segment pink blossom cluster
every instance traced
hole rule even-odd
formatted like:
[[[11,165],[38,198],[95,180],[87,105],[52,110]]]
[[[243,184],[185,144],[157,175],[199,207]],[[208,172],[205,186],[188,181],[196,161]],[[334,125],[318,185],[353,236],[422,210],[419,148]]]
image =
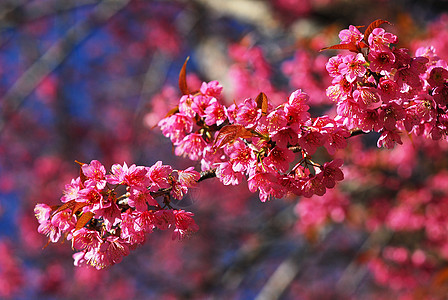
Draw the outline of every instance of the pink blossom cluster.
[[[350,26],[349,29],[342,30],[339,35],[341,43],[328,49],[347,49],[352,52],[331,57],[326,65],[327,71],[333,78],[332,84],[327,88],[327,95],[336,102],[338,119],[344,123],[349,130],[375,131],[381,133],[378,143],[379,147],[393,148],[395,144],[402,144],[400,133],[404,131],[418,135],[424,135],[436,140],[446,136],[448,126],[446,110],[448,101],[446,82],[448,75],[447,63],[439,58],[433,47],[419,48],[415,57],[410,56],[407,49],[394,47],[398,40],[397,36],[378,27],[366,31],[367,37],[354,26]]]
[[[193,218],[194,214],[183,210],[174,209],[170,203],[170,198],[181,199],[193,187],[201,175],[191,167],[185,170],[173,170],[171,166],[163,165],[160,160],[150,167],[122,164],[114,164],[107,175],[104,166],[96,159],[87,164],[82,164],[80,170],[80,176],[65,185],[64,194],[60,199],[63,204],[51,207],[46,204],[36,204],[34,211],[39,224],[38,232],[47,235],[50,241],[55,243],[62,238],[72,241],[72,248],[80,251],[73,255],[76,265],[90,265],[100,269],[117,263],[133,249],[145,242],[146,234],[152,233],[156,229],[162,230],[173,229],[172,239],[181,239],[199,229]],[[157,202],[158,197],[163,199]]]
[[[308,95],[300,90],[294,91],[285,102],[274,108],[263,92],[254,99],[249,97],[239,104],[235,103],[226,108],[220,101],[222,87],[217,81],[202,84],[199,92],[181,96],[177,111],[158,122],[163,134],[171,139],[175,147],[175,154],[187,157],[192,160],[200,160],[203,170],[214,169],[221,182],[226,185],[238,185],[246,178],[250,192],[259,192],[260,200],[264,202],[271,197],[281,198],[290,193],[306,197],[325,194],[326,189],[334,187],[336,182],[344,178],[341,168],[342,160],[333,160],[320,164],[313,161],[312,156],[318,148],[325,147],[329,154],[334,155],[337,149],[345,148],[350,133],[344,126],[327,116],[311,118],[308,109]]]
[[[326,90],[327,97],[336,102],[336,118],[328,116],[311,117],[309,96],[300,89],[293,92],[282,102],[274,104],[264,93],[225,105],[222,93],[223,88],[218,81],[204,82],[196,92],[188,88],[184,66],[179,77],[179,86],[183,95],[174,109],[158,123],[163,134],[173,142],[175,154],[200,162],[203,174],[215,176],[225,185],[239,185],[245,180],[251,193],[258,192],[261,202],[293,195],[307,197],[296,206],[296,214],[300,217],[299,230],[306,232],[315,229],[328,221],[343,222],[352,212],[344,193],[326,191],[345,178],[342,170],[343,160],[335,156],[337,151],[347,147],[347,140],[354,135],[373,131],[381,133],[377,145],[389,148],[402,143],[400,133],[405,132],[438,140],[447,135],[448,66],[431,47],[417,49],[415,57],[410,56],[406,49],[394,47],[399,38],[377,26],[387,22],[379,20],[371,24],[363,35],[355,25],[339,32],[341,43],[325,49],[345,49],[351,52],[331,57],[325,66],[333,80]],[[191,212],[176,209],[171,204],[171,198],[180,199],[200,180],[207,178],[191,168],[181,171],[159,162],[150,167],[114,164],[108,174],[101,163],[95,160],[88,164],[81,164],[80,176],[66,185],[60,206],[51,207],[45,204],[36,204],[35,213],[40,225],[37,231],[48,236],[51,243],[66,238],[78,252],[74,254],[75,265],[91,265],[99,269],[117,263],[135,247],[144,243],[147,234],[156,230],[173,229],[172,239],[180,239],[199,229]],[[396,206],[388,205],[380,207],[376,217],[374,207],[366,224],[373,231],[382,226],[392,231],[424,231],[429,249],[444,259],[448,258],[447,224],[440,208],[447,206],[445,199],[432,190],[420,193],[417,202],[413,193],[401,192]],[[402,244],[383,252],[384,259],[371,263],[376,276],[381,276],[382,262],[389,261],[409,267],[427,266],[426,249],[409,251]],[[234,47],[235,59],[240,58],[242,64],[253,63],[267,79],[269,70],[265,68],[260,52],[252,51],[248,58],[242,48]],[[360,153],[356,159],[367,165],[371,161]],[[410,169],[401,169],[402,174],[409,174]],[[402,161],[413,159],[402,156]]]

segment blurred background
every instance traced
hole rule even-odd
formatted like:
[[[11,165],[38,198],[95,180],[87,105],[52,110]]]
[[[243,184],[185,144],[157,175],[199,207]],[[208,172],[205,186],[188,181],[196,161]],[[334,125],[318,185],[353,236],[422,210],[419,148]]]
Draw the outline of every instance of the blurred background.
[[[405,140],[405,146],[389,151],[375,149],[377,136],[355,137],[347,150],[339,154],[346,161],[344,171],[347,180],[321,198],[302,199],[290,198],[262,203],[245,186],[223,187],[215,178],[205,181],[177,206],[195,213],[200,232],[183,242],[171,241],[171,234],[155,231],[143,246],[134,251],[119,264],[103,271],[74,267],[70,243],[51,244],[43,250],[47,239],[38,233],[33,210],[36,203],[58,204],[64,185],[78,175],[79,168],[75,161],[99,160],[108,168],[115,162],[150,166],[158,160],[179,169],[200,164],[175,156],[170,143],[154,126],[178,101],[180,94],[177,84],[179,71],[186,57],[190,57],[187,68],[189,86],[199,87],[202,81],[219,80],[224,87],[225,103],[239,102],[262,91],[275,103],[281,103],[294,90],[300,88],[309,94],[314,117],[331,112],[332,106],[324,92],[330,81],[325,69],[326,60],[337,52],[319,52],[320,48],[339,43],[338,32],[350,25],[367,25],[379,18],[393,23],[383,27],[399,36],[399,45],[414,52],[419,46],[433,44],[442,58],[448,59],[448,1],[389,0],[180,0],[176,1],[98,0],[1,0],[0,5],[0,299],[79,299],[86,297],[101,299],[379,299],[441,299],[447,291],[448,222],[445,218],[448,189],[446,141],[434,144],[423,139]],[[428,219],[434,215],[437,238],[427,238],[427,228],[404,226],[402,219],[423,216]]]

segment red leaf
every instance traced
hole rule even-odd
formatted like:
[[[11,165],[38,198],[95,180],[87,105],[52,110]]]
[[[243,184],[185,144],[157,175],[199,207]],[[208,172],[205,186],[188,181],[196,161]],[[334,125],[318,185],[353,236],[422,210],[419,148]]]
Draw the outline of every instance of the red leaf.
[[[183,95],[187,95],[190,94],[188,88],[186,78],[186,66],[189,59],[189,57],[187,57],[179,74],[179,88]]]
[[[260,94],[256,97],[255,101],[257,104],[257,108],[262,110],[262,114],[265,115],[267,114],[268,104],[268,99],[266,95],[262,92],[260,92]]]
[[[72,209],[72,215],[76,213],[79,210],[84,207],[88,205],[88,203],[82,202],[76,202]]]
[[[71,200],[71,201],[65,203],[59,207],[54,211],[52,213],[53,215],[57,213],[66,209],[71,209],[75,206],[76,202],[75,200]]]
[[[238,138],[249,138],[253,136],[252,132],[241,125],[227,125],[222,128],[219,132],[215,140],[213,147],[215,148],[219,148],[226,144],[230,143],[234,141]]]
[[[179,107],[178,105],[172,109],[166,114],[164,118],[166,118],[174,114],[179,112]]]
[[[369,36],[373,31],[374,29],[379,27],[381,25],[385,23],[392,25],[391,23],[385,20],[379,19],[374,21],[366,28],[364,35],[364,40],[367,41]]]
[[[360,47],[358,48],[366,48],[369,46],[367,44],[363,42],[359,42],[358,46]]]
[[[78,220],[75,227],[75,230],[78,230],[82,228],[91,220],[94,215],[94,213],[89,211],[90,212],[86,212],[81,215]]]
[[[80,165],[80,179],[83,186],[84,184],[84,182],[88,179],[87,176],[86,177],[82,170],[82,166],[86,164],[80,162],[76,160],[75,161],[76,163]]]
[[[327,47],[321,49],[320,52],[325,50],[336,49],[341,49],[348,50],[354,52],[359,53],[360,51],[357,46],[353,43],[349,43],[345,44],[339,44]]]

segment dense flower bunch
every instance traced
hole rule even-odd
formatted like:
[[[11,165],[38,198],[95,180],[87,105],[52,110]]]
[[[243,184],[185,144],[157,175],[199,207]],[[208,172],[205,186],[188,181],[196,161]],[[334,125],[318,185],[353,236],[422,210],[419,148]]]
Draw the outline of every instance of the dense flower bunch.
[[[379,147],[393,148],[395,144],[402,144],[399,132],[405,131],[418,135],[424,135],[438,141],[447,134],[447,124],[446,104],[448,103],[446,81],[448,77],[447,63],[439,58],[432,47],[420,48],[416,51],[416,57],[409,56],[407,49],[394,47],[398,40],[395,35],[375,26],[387,22],[379,20],[371,24],[363,35],[356,26],[352,26],[340,32],[341,44],[323,49],[348,49],[353,53],[341,54],[330,58],[326,66],[329,73],[333,78],[332,85],[327,88],[327,95],[337,103],[337,115],[350,130],[359,129],[365,132],[374,131],[382,133],[377,143]]]
[[[51,207],[45,204],[38,204],[34,210],[40,225],[38,231],[49,236],[49,241],[56,242],[63,236],[72,242],[72,247],[80,251],[74,255],[76,265],[92,265],[99,269],[117,263],[134,248],[145,242],[145,234],[157,229],[174,229],[173,239],[181,238],[199,229],[191,212],[175,209],[170,198],[181,199],[199,180],[215,176],[225,185],[237,185],[246,180],[250,192],[258,192],[261,201],[293,195],[310,198],[299,203],[295,211],[302,218],[301,231],[317,228],[329,218],[336,222],[344,221],[350,206],[344,195],[337,192],[327,193],[326,197],[316,201],[345,177],[341,169],[344,160],[333,158],[337,151],[346,148],[348,138],[354,135],[375,131],[381,133],[377,146],[389,148],[402,143],[400,136],[402,131],[438,140],[446,136],[448,123],[446,111],[448,100],[448,64],[437,56],[434,48],[419,48],[413,58],[406,49],[394,47],[399,38],[379,27],[387,21],[374,21],[363,34],[354,25],[340,32],[341,43],[324,49],[339,49],[351,51],[330,58],[325,68],[333,79],[326,91],[327,96],[336,103],[336,116],[311,117],[309,96],[300,89],[292,92],[286,101],[275,106],[264,93],[227,106],[223,104],[222,87],[217,81],[204,82],[198,91],[191,91],[186,82],[186,63],[182,69],[179,78],[179,86],[183,95],[174,109],[158,123],[164,136],[169,137],[175,148],[175,154],[200,162],[203,173],[188,169],[180,171],[158,162],[151,167],[119,165],[113,165],[108,175],[102,163],[94,160],[89,164],[81,164],[80,176],[67,185],[60,206]],[[431,229],[422,223],[424,218],[417,209],[410,211],[390,211],[391,218],[382,221],[393,230],[400,230],[402,226],[414,226],[411,230],[427,230],[433,244],[446,249],[446,244],[437,244],[446,234],[435,218]],[[417,250],[403,258],[402,251],[398,246],[383,252],[389,260],[426,266],[423,251]],[[432,200],[415,206],[431,209]],[[318,162],[316,152],[329,154],[319,156],[319,160],[326,156],[326,161]],[[382,267],[378,262],[373,269]]]
[[[301,196],[324,195],[327,188],[334,188],[335,182],[344,179],[341,169],[342,161],[334,160],[320,164],[313,161],[312,156],[319,147],[325,147],[330,154],[347,146],[346,138],[351,135],[345,126],[326,116],[311,119],[308,109],[308,95],[300,90],[294,91],[285,102],[274,109],[264,93],[260,93],[255,99],[249,97],[239,104],[235,103],[226,108],[219,101],[222,89],[217,81],[202,84],[200,91],[182,96],[176,112],[160,121],[159,125],[164,135],[170,138],[174,145],[176,154],[186,156],[192,160],[200,160],[203,170],[213,169],[222,183],[226,185],[238,185],[246,178],[251,192],[259,192],[260,200],[264,202],[271,197],[281,198],[290,193]]]
[[[184,170],[173,170],[170,166],[164,165],[159,161],[150,167],[122,164],[116,164],[112,166],[110,173],[106,175],[106,169],[99,161],[94,160],[87,164],[81,164],[80,176],[75,179],[65,186],[64,194],[61,198],[62,205],[53,207],[43,204],[36,204],[35,213],[40,225],[37,231],[50,237],[49,242],[56,242],[62,237],[72,242],[72,248],[80,251],[74,254],[75,265],[90,265],[99,269],[112,265],[121,261],[123,256],[128,255],[130,250],[145,242],[145,234],[151,233],[156,229],[165,230],[170,228],[174,229],[172,239],[180,239],[198,230],[198,226],[193,219],[193,213],[175,209],[170,204],[170,198],[181,199],[200,178],[200,174],[191,168]],[[161,204],[155,199],[162,197]]]

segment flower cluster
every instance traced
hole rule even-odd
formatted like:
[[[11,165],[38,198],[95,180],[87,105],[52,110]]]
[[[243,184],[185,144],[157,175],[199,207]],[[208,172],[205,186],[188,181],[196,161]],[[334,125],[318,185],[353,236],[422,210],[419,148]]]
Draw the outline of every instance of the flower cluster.
[[[191,212],[175,209],[171,204],[171,198],[180,199],[199,181],[209,176],[215,176],[225,185],[238,185],[246,180],[250,192],[258,192],[261,201],[293,195],[308,197],[296,206],[296,213],[300,218],[299,230],[306,233],[330,221],[341,222],[350,217],[349,203],[344,194],[337,192],[325,193],[345,177],[342,171],[343,160],[335,157],[337,150],[346,148],[348,138],[358,133],[374,131],[381,133],[377,145],[389,148],[402,143],[400,135],[402,131],[438,140],[446,136],[448,128],[448,64],[437,56],[434,48],[419,48],[413,58],[406,49],[394,47],[399,38],[379,27],[387,21],[374,21],[363,34],[354,25],[340,32],[341,43],[324,49],[345,49],[351,52],[331,57],[326,64],[327,71],[333,79],[326,91],[327,96],[336,103],[336,117],[327,116],[311,117],[309,96],[300,89],[293,92],[280,105],[274,105],[263,92],[227,106],[223,104],[222,87],[217,81],[203,82],[198,91],[191,91],[186,82],[185,63],[179,77],[179,86],[183,95],[174,109],[158,123],[162,133],[173,142],[175,154],[200,162],[204,176],[191,168],[181,171],[159,162],[150,167],[114,164],[107,175],[103,165],[95,160],[87,164],[81,164],[80,176],[66,185],[61,201],[62,205],[51,207],[45,204],[36,204],[35,213],[40,225],[37,231],[48,236],[50,241],[55,242],[63,238],[71,241],[73,248],[80,251],[74,254],[75,265],[91,265],[99,269],[117,263],[138,245],[143,244],[147,233],[173,228],[172,239],[180,239],[199,229]],[[427,242],[444,258],[448,257],[446,222],[439,211],[447,202],[434,196],[428,198],[426,202],[404,201],[390,211],[381,206],[381,214],[374,220],[367,220],[367,227],[376,225],[376,219],[390,231],[423,231],[428,238]],[[425,252],[418,250],[409,253],[399,244],[383,252],[385,259],[408,266],[425,266]],[[372,270],[381,270],[381,263],[372,263]],[[316,158],[327,157],[326,161],[318,162]]]
[[[49,242],[56,242],[62,237],[72,242],[72,248],[80,251],[74,254],[75,265],[90,265],[99,269],[112,265],[121,261],[123,256],[128,255],[130,250],[145,242],[145,234],[152,232],[156,229],[165,230],[170,228],[174,229],[172,239],[180,239],[198,230],[198,226],[193,219],[193,213],[175,209],[170,204],[170,198],[181,199],[200,178],[200,174],[191,168],[184,170],[173,170],[170,166],[164,165],[159,161],[150,167],[122,164],[116,164],[112,166],[110,173],[106,175],[106,169],[99,161],[94,160],[87,164],[81,164],[80,176],[75,179],[65,186],[64,194],[61,198],[62,205],[53,207],[43,204],[37,204],[34,211],[39,224],[38,232],[49,236]],[[157,197],[163,198],[159,203]]]
[[[264,93],[260,93],[255,99],[247,98],[241,103],[226,107],[219,102],[222,88],[217,81],[203,83],[200,91],[181,96],[177,111],[158,122],[163,134],[173,142],[176,154],[186,156],[192,160],[200,160],[203,170],[214,169],[218,178],[226,185],[237,185],[246,177],[250,192],[258,191],[262,202],[272,197],[281,198],[289,193],[310,197],[314,195],[323,195],[327,188],[334,188],[335,182],[343,179],[341,168],[342,160],[335,160],[319,164],[313,161],[311,157],[319,147],[325,147],[329,154],[333,155],[337,150],[345,147],[350,133],[344,126],[328,116],[311,118],[308,109],[308,95],[300,90],[294,91],[285,102],[274,108]]]
[[[371,24],[363,35],[356,26],[352,26],[340,32],[341,44],[323,49],[348,49],[352,53],[342,54],[330,58],[326,66],[328,72],[333,78],[332,84],[327,88],[327,95],[337,103],[337,115],[350,130],[358,129],[365,132],[374,131],[381,133],[378,143],[378,147],[392,148],[396,144],[402,144],[400,133],[404,131],[418,135],[424,135],[435,140],[441,139],[447,132],[447,124],[446,104],[448,103],[446,81],[448,77],[447,63],[437,56],[434,49],[430,47],[417,49],[415,58],[409,55],[407,49],[394,47],[398,37],[376,26],[386,22],[380,20]]]

